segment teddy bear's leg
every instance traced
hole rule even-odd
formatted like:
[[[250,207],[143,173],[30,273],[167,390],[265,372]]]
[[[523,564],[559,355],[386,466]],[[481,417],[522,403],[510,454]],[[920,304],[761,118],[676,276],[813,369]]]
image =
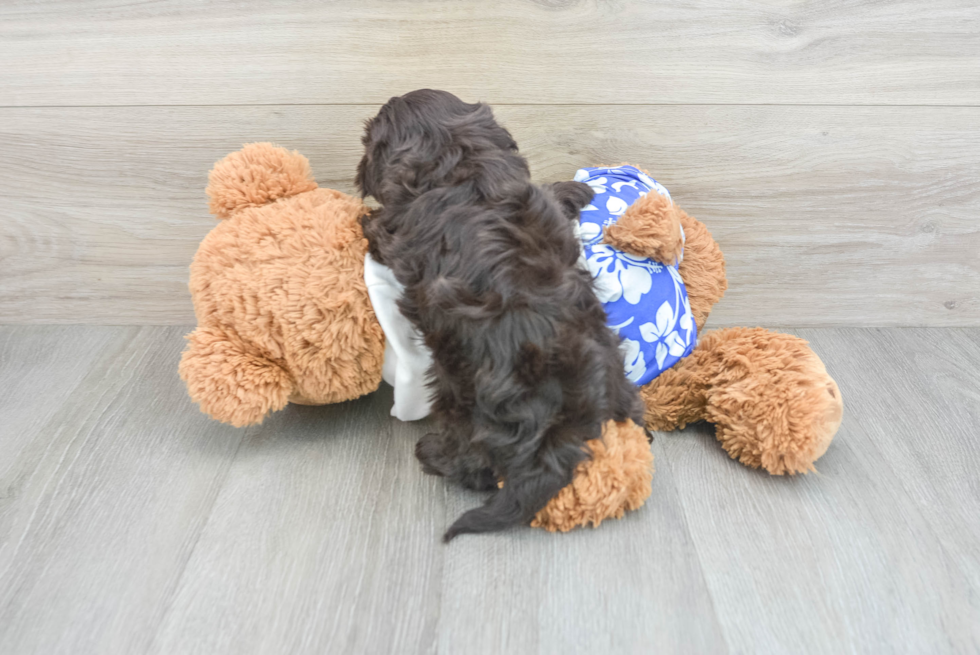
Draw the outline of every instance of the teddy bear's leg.
[[[841,392],[821,361],[803,339],[758,328],[732,328],[705,333],[694,352],[641,390],[647,409],[648,427],[666,431],[700,419],[716,424],[716,437],[731,457],[753,468],[761,467],[773,474],[795,474],[814,470],[813,462],[825,453],[841,422],[843,407]]]
[[[644,429],[628,420],[622,423],[609,422],[604,426],[602,439],[587,442],[593,456],[578,465],[572,482],[561,490],[533,519],[531,527],[540,527],[552,532],[557,531],[566,532],[577,526],[591,525],[596,528],[605,518],[621,518],[625,511],[639,509],[650,495],[653,472],[653,457]]]
[[[707,392],[710,382],[708,374],[710,369],[705,360],[705,355],[708,351],[702,339],[692,353],[678,362],[639,390],[645,407],[645,423],[649,429],[659,431],[670,431],[676,429],[682,429],[688,424],[704,419],[707,406]]]
[[[202,411],[214,418],[237,427],[258,423],[270,412],[282,409],[287,403],[294,386],[290,376],[276,363],[266,358],[243,342],[234,332],[212,327],[202,327],[187,335],[188,345],[182,356],[179,368],[180,377],[186,382],[190,397],[201,406]]]

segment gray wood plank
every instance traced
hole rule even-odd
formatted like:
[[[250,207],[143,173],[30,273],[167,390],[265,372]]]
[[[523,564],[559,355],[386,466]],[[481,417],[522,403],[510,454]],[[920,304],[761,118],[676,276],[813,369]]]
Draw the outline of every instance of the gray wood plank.
[[[980,534],[975,429],[980,410],[980,329],[798,329],[824,360],[845,394],[845,422],[814,476],[776,479],[729,461],[704,426],[656,438],[654,492],[645,507],[621,520],[559,536],[526,529],[441,544],[438,538],[452,519],[481,499],[421,474],[411,450],[428,423],[402,424],[389,418],[390,388],[352,403],[323,408],[291,407],[257,428],[234,430],[209,421],[189,402],[174,370],[184,328],[0,328],[0,411],[14,422],[0,426],[4,461],[0,475],[0,611],[0,653],[500,652],[974,652],[980,645]]]
[[[5,1],[0,12],[0,105],[114,105],[318,103],[378,103],[416,87],[439,87],[497,103],[658,103],[979,104],[980,92],[980,7],[972,0],[897,1],[837,0],[827,2],[726,0],[705,2],[540,0],[387,2],[383,0],[217,3],[182,0],[131,4],[107,0]]]
[[[432,652],[441,599],[444,497],[435,480],[422,474],[413,455],[415,440],[426,424],[399,424],[389,414],[393,397],[387,386],[376,394],[346,404],[324,407],[290,407],[268,420],[242,445],[150,653],[355,653]]]
[[[949,603],[953,615],[943,620],[951,642],[965,652],[980,650],[980,463],[978,438],[980,419],[980,328],[935,331],[927,330],[803,330],[797,331],[842,375],[865,383],[853,386],[853,420],[864,428],[863,440],[875,444],[876,449],[855,449],[863,458],[862,464],[872,469],[880,461],[893,471],[909,499],[927,522],[932,533],[953,563],[954,585],[950,595],[958,604]]]
[[[43,392],[27,403],[46,422],[35,425],[29,446],[19,448],[16,458],[0,470],[0,488],[12,489],[0,511],[0,653],[139,653],[149,646],[245,432],[212,423],[189,402],[175,371],[183,328],[114,328],[99,357],[85,351],[107,336],[106,329],[78,328],[63,336],[66,348],[72,345],[78,354],[62,353],[66,366],[40,369],[56,390],[61,372],[71,375],[76,362],[92,361],[88,374],[59,408],[48,408]],[[22,362],[33,354],[32,338],[23,338],[21,349],[7,347],[12,359]]]
[[[980,109],[920,107],[677,107],[657,106],[524,107],[499,106],[496,113],[516,137],[540,182],[570,177],[578,166],[629,160],[645,166],[671,190],[676,200],[708,225],[726,253],[731,288],[712,316],[712,324],[969,326],[980,321]],[[183,324],[195,320],[186,287],[187,267],[200,240],[214,224],[205,204],[206,173],[214,161],[250,140],[274,140],[309,155],[320,184],[353,192],[352,175],[360,154],[360,123],[377,109],[371,106],[289,107],[237,107],[0,109],[0,193],[6,214],[0,224],[0,323]]]
[[[439,628],[439,653],[642,653],[665,652],[724,653],[729,651],[700,565],[698,544],[692,539],[675,488],[675,473],[662,448],[663,436],[654,442],[655,470],[652,494],[645,506],[619,520],[605,522],[596,529],[582,529],[559,535],[537,530],[517,530],[490,536],[459,537],[448,547],[445,565],[443,599]],[[483,499],[453,491],[447,507],[446,525]]]
[[[723,454],[705,425],[663,439],[672,468],[686,472],[674,478],[726,639],[736,652],[907,652],[975,652],[980,646],[980,578],[977,574],[978,539],[974,420],[978,407],[977,330],[844,330],[799,330],[799,334],[811,340],[839,384],[845,399],[845,418],[834,444],[818,463],[818,475],[779,479],[745,469]]]
[[[389,419],[390,390],[386,388],[371,397],[334,408],[293,408],[271,419],[243,445],[199,542],[151,653],[347,652],[632,652],[658,645],[709,652],[726,652],[701,576],[697,558],[671,494],[669,473],[661,471],[647,519],[612,522],[599,529],[558,536],[539,531],[521,530],[488,537],[461,538],[447,548],[439,542],[443,531],[473,496],[422,474],[413,456],[414,443],[428,423],[402,424]]]
[[[124,330],[116,328],[90,328],[83,330],[68,326],[0,326],[0,446],[0,479],[7,480],[9,487],[0,486],[0,515],[16,495],[20,479],[27,473],[16,466],[31,448],[44,448],[48,445],[38,438],[38,434],[85,379],[96,362],[114,350],[121,336],[134,332],[135,328]],[[6,544],[0,542],[0,560]]]

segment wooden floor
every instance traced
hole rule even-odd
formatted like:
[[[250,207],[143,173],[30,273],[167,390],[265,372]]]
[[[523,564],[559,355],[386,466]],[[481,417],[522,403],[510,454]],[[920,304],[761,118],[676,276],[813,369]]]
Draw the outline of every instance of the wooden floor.
[[[728,460],[705,426],[656,436],[653,494],[645,507],[622,520],[559,536],[528,528],[490,536],[462,536],[447,547],[438,539],[450,521],[480,498],[420,473],[412,447],[426,425],[397,423],[387,415],[392,398],[387,388],[355,402],[319,408],[291,406],[259,427],[239,430],[210,421],[192,406],[174,369],[186,327],[11,326],[0,330],[0,653],[163,653],[761,653],[972,653],[980,649],[980,464],[980,329],[800,329],[836,377],[846,401],[844,425],[813,476],[776,479]]]

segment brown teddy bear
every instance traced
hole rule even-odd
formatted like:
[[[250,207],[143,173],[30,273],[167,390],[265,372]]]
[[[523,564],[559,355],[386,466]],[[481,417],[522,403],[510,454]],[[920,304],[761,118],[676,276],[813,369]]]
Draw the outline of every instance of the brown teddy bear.
[[[210,211],[223,221],[205,237],[191,265],[190,286],[198,323],[179,364],[192,399],[211,417],[238,426],[253,424],[288,404],[324,404],[346,401],[373,391],[381,384],[386,339],[373,309],[363,275],[367,244],[359,224],[367,209],[359,200],[336,191],[318,188],[305,157],[270,144],[251,144],[217,163],[209,177]],[[703,419],[715,424],[717,437],[732,458],[779,475],[813,471],[813,462],[825,452],[841,421],[841,393],[821,362],[802,339],[761,329],[732,328],[701,334],[694,351],[640,389],[650,430],[672,430]],[[679,265],[698,332],[727,287],[723,255],[705,227],[663,196],[652,192],[636,201],[603,235],[606,242],[632,255]],[[601,521],[640,507],[651,492],[653,458],[643,428],[630,423],[608,423],[601,439],[589,443],[593,456],[581,464],[574,479],[537,516],[532,524],[555,532]]]
[[[191,265],[189,284],[199,328],[188,335],[179,370],[193,400],[211,417],[238,427],[261,422],[268,413],[282,409],[289,402],[318,405],[346,401],[376,390],[380,383],[385,342],[383,332],[373,312],[364,281],[365,242],[358,218],[368,210],[359,200],[334,190],[318,188],[305,157],[268,144],[252,144],[218,162],[209,177],[210,212],[222,221],[204,238]]]

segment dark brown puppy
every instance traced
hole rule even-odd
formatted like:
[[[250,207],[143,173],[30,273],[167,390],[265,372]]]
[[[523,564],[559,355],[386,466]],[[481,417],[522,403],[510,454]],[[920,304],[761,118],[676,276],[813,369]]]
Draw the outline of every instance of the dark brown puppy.
[[[383,205],[362,222],[372,255],[390,268],[406,289],[399,308],[423,335],[435,359],[430,373],[438,431],[421,438],[415,451],[426,472],[445,476],[474,489],[495,491],[484,506],[464,513],[446,532],[446,541],[461,533],[498,530],[529,521],[572,478],[576,465],[587,456],[586,441],[600,437],[603,422],[630,418],[642,426],[643,408],[634,385],[625,378],[617,337],[607,328],[604,310],[594,294],[590,275],[576,264],[581,251],[570,220],[592,197],[591,189],[580,183],[562,183],[546,188],[535,186],[510,134],[497,124],[488,105],[466,103],[444,91],[420,90],[390,100],[366,126],[365,153],[356,173],[361,194],[373,196]]]

